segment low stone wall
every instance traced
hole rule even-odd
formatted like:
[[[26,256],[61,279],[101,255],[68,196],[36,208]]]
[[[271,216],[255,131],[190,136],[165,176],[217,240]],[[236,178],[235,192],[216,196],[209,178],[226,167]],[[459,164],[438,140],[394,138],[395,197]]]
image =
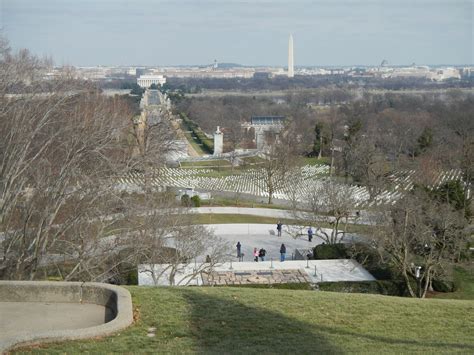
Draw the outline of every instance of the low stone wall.
[[[108,335],[127,327],[133,322],[133,311],[130,293],[124,288],[108,284],[98,283],[64,282],[20,281],[0,281],[0,302],[38,302],[61,303],[87,303],[103,306],[108,309],[106,323],[96,326],[87,328],[41,332],[37,332],[6,339],[0,339],[0,352],[21,345],[43,342],[79,339]]]

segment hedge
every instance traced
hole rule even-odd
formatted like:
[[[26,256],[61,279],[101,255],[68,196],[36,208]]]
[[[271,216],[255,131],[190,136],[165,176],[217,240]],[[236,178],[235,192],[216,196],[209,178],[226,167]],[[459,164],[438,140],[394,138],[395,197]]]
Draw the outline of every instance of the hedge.
[[[190,130],[192,131],[198,142],[198,143],[202,144],[204,150],[210,154],[212,154],[214,150],[213,139],[208,138],[206,135],[194,121],[190,119],[183,113],[180,114],[180,115],[183,121]]]
[[[325,244],[317,245],[313,250],[313,258],[316,260],[339,259],[345,259],[349,258],[347,250],[346,245],[342,243],[336,244]]]
[[[395,296],[408,296],[408,291],[406,285],[403,281],[377,280],[378,281],[342,282],[323,282],[318,284],[321,291],[327,291],[347,293],[358,293],[375,294]]]

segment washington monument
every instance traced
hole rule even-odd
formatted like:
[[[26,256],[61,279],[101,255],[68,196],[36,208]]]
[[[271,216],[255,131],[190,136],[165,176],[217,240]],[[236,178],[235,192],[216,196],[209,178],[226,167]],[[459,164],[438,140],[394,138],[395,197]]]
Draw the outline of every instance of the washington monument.
[[[288,56],[288,76],[289,78],[293,78],[294,76],[294,67],[293,48],[293,37],[290,33],[289,39]]]

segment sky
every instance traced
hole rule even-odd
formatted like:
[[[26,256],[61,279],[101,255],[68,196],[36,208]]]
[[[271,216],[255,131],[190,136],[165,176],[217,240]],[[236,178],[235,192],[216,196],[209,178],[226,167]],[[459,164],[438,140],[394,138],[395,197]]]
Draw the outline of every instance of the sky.
[[[13,49],[28,48],[35,54],[51,56],[56,64],[83,66],[108,65],[147,65],[154,66],[208,64],[214,61],[256,65],[287,66],[288,35],[293,33],[295,66],[323,66],[378,65],[385,58],[391,65],[418,64],[472,64],[474,56],[473,32],[474,0],[241,0],[0,0],[0,28]]]

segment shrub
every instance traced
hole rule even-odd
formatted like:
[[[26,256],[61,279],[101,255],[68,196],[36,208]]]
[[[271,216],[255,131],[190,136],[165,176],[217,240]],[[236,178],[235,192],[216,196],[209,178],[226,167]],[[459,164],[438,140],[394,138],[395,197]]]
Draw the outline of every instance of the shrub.
[[[344,259],[349,258],[346,245],[342,243],[336,244],[325,244],[317,245],[313,250],[313,258],[317,260],[334,259]]]
[[[433,279],[432,282],[432,286],[434,291],[441,292],[452,292],[456,291],[457,287],[457,286],[454,281]]]
[[[346,282],[325,282],[319,283],[319,289],[322,291],[327,291],[347,293],[360,293],[375,294],[395,296],[405,296],[408,294],[406,286],[404,281],[378,280],[376,281]]]
[[[194,207],[200,207],[201,205],[201,200],[199,196],[198,195],[194,195],[191,199],[191,201]]]
[[[386,263],[382,263],[378,251],[373,247],[367,244],[363,243],[355,243],[347,246],[348,254],[365,268],[378,280],[386,280],[397,279],[398,273],[392,266]]]

